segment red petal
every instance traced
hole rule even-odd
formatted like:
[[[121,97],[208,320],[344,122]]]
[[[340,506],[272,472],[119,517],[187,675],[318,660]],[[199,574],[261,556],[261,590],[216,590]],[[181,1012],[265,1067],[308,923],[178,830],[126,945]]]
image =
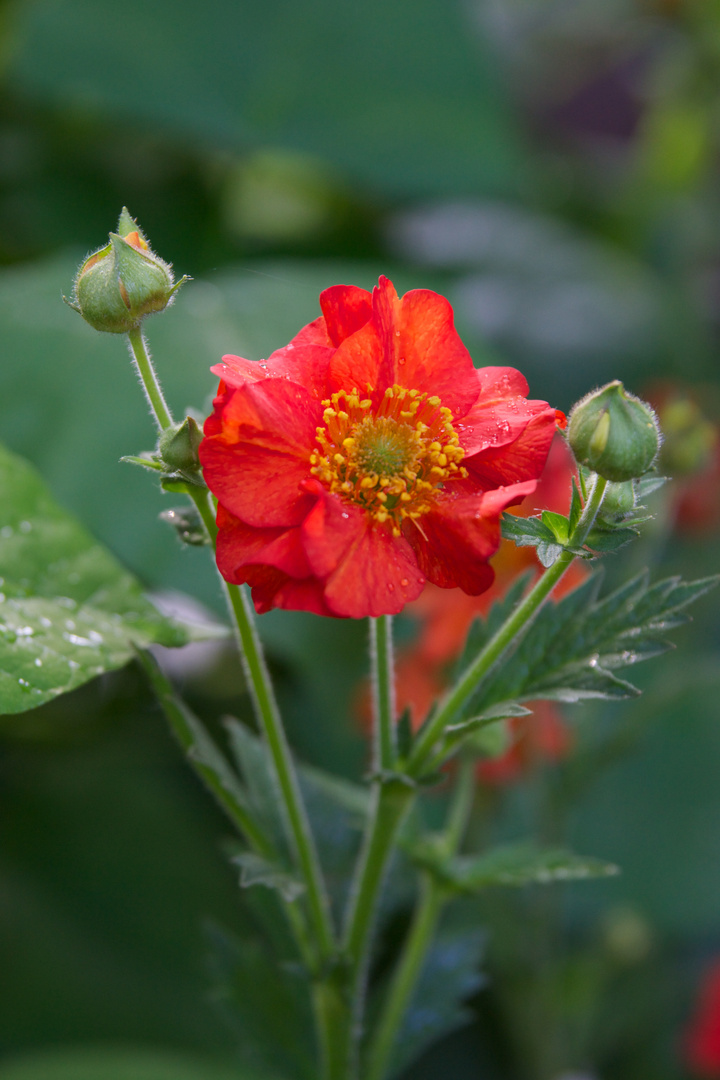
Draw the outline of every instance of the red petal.
[[[419,595],[425,584],[425,578],[420,574],[410,545],[401,537],[396,537],[367,518],[364,530],[356,536],[327,582],[325,590],[325,601],[335,614],[357,618],[399,613],[405,605]]]
[[[364,326],[372,315],[372,297],[368,291],[355,286],[337,285],[323,291],[320,296],[320,304],[325,320],[329,339],[335,347]]]
[[[233,392],[218,405],[222,427],[219,433],[206,436],[199,449],[206,482],[220,502],[236,516],[257,527],[299,524],[307,511],[307,498],[298,486],[309,474],[309,458],[315,443],[316,428],[322,419],[322,407],[300,386],[280,379],[246,385]]]
[[[336,615],[327,606],[324,600],[322,583],[314,578],[296,580],[270,567],[250,567],[248,575],[248,582],[251,586],[254,605],[258,614],[263,614],[275,607],[290,610],[301,610],[324,616],[332,616]]]
[[[259,564],[271,566],[294,578],[308,577],[312,573],[301,542],[300,533],[297,528],[258,528],[248,525],[231,514],[221,505],[218,510],[217,564],[222,576],[228,581],[238,584],[248,580],[248,568]]]
[[[330,364],[329,381],[333,388],[349,390],[355,387],[363,394],[371,386],[378,401],[388,386],[395,384],[440,397],[443,404],[460,416],[465,414],[477,398],[478,386],[472,362],[454,327],[452,307],[445,298],[428,290],[414,290],[399,299],[391,282],[381,276],[378,287],[373,291],[373,312],[371,321],[341,343]]]
[[[494,571],[486,564],[498,549],[500,542],[500,515],[506,507],[515,503],[535,490],[534,480],[478,495],[459,495],[438,500],[434,507],[420,519],[418,526],[406,522],[404,532],[414,549],[420,568],[431,582],[444,588],[459,587],[469,595],[479,595],[492,585]]]
[[[211,367],[212,372],[217,375],[230,387],[238,389],[247,383],[272,378],[288,379],[305,387],[312,396],[320,400],[326,396],[327,368],[333,352],[324,319],[321,317],[303,328],[289,344],[273,352],[267,360],[253,361],[232,355],[224,355],[222,363]]]
[[[535,407],[535,415],[525,418],[524,426],[516,438],[507,445],[492,446],[462,460],[471,476],[487,488],[516,483],[538,478],[543,471],[555,431],[555,410],[542,402],[527,402],[527,406]]]
[[[366,529],[366,513],[359,508],[343,501],[331,493],[314,478],[303,483],[303,489],[317,498],[316,504],[302,523],[302,535],[306,553],[313,572],[321,578],[329,577],[353,543]]]

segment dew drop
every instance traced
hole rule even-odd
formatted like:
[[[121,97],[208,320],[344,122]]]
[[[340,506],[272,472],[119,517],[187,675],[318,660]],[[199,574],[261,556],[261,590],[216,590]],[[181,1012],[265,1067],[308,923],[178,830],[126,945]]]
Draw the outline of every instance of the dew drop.
[[[408,586],[409,583],[407,578],[402,578],[400,582],[400,583],[403,588]]]
[[[30,690],[30,683],[26,680],[22,678],[19,678],[18,681],[19,684],[23,690]]]
[[[20,523],[19,528],[20,532],[25,534],[29,533],[32,529],[32,522],[25,520]]]
[[[398,363],[400,366],[404,366],[406,362],[404,357],[400,357],[402,358],[399,358]]]
[[[393,592],[395,588],[394,584],[390,583],[389,583],[387,587],[389,591]]]
[[[291,343],[289,343],[286,347],[287,350],[292,350],[294,349],[294,345]]]
[[[347,512],[343,511],[341,514],[341,517],[345,519],[347,519],[349,518],[349,514]]]
[[[35,658],[34,663],[36,667],[42,667],[42,660],[39,658]]]

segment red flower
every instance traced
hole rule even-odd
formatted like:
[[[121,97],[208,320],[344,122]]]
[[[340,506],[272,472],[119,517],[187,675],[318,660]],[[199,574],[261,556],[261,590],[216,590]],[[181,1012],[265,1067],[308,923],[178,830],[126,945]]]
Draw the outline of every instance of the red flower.
[[[321,293],[322,316],[301,330],[291,343],[260,364],[229,355],[213,370],[223,378],[200,450],[206,481],[219,500],[217,561],[222,575],[232,583],[249,582],[259,613],[277,606],[351,618],[395,613],[420,594],[426,582],[476,595],[488,588],[494,575],[487,563],[500,544],[500,513],[534,491],[555,430],[556,414],[545,402],[525,400],[527,385],[523,375],[511,368],[476,369],[454,328],[452,309],[445,298],[423,289],[398,297],[391,283],[383,277],[373,293],[351,286],[338,285]]]
[[[708,1078],[720,1078],[720,961],[716,961],[706,974],[702,984],[695,1014],[685,1034],[685,1060],[692,1073]]]

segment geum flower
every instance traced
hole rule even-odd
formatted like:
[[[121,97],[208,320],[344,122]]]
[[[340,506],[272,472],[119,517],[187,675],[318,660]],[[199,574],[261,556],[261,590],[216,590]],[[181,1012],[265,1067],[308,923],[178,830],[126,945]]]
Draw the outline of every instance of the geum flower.
[[[199,452],[206,481],[218,500],[217,566],[229,583],[249,583],[258,613],[278,607],[353,618],[397,613],[420,594],[427,581],[477,596],[492,584],[493,570],[486,564],[500,544],[500,513],[533,492],[545,462],[555,428],[556,412],[546,402],[526,400],[527,384],[521,373],[507,367],[475,368],[454,327],[452,308],[446,299],[428,290],[414,290],[400,298],[384,276],[372,293],[346,284],[328,288],[319,297],[323,315],[302,329],[292,342],[260,363],[228,355],[212,370],[222,378]]]

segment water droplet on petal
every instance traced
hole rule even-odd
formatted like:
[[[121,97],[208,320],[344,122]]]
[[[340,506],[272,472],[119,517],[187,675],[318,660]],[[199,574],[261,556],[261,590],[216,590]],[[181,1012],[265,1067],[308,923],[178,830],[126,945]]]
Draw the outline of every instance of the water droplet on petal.
[[[390,583],[389,583],[387,587],[389,591],[393,592],[395,588],[394,584]]]
[[[407,587],[409,583],[407,578],[402,578],[400,582],[400,583],[403,588]]]

